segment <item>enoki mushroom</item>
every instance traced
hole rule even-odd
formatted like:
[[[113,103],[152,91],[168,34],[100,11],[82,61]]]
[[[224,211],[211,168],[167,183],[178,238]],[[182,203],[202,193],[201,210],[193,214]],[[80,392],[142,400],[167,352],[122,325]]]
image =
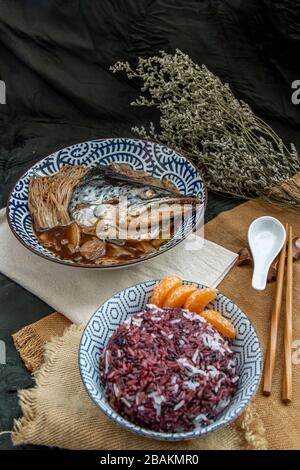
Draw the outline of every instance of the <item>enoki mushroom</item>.
[[[32,177],[29,184],[29,196],[28,201],[29,207],[34,223],[36,230],[43,230],[52,228],[59,225],[69,225],[71,221],[68,211],[68,207],[72,196],[73,190],[85,174],[89,171],[89,167],[77,166],[64,166],[59,172],[52,176],[38,177]]]

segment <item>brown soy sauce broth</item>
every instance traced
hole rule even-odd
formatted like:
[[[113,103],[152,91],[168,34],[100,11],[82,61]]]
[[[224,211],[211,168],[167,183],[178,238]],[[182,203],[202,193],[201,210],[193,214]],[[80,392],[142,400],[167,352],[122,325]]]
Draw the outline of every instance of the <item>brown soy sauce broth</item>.
[[[70,230],[71,225],[68,226],[57,226],[51,229],[40,231],[36,231],[36,235],[44,246],[56,255],[63,258],[77,262],[84,262],[83,258],[80,254],[80,246],[76,250],[76,248],[72,242]],[[84,243],[85,234],[81,233],[80,236],[80,245],[82,244]],[[90,235],[89,238],[93,238]]]
[[[164,244],[167,243],[168,239],[160,239],[143,242],[132,240],[126,240],[123,246],[118,246],[108,242],[105,243],[105,254],[96,259],[86,259],[81,252],[81,248],[86,242],[95,240],[96,236],[95,233],[86,233],[81,229],[74,223],[67,226],[57,226],[51,229],[40,231],[35,231],[36,235],[42,244],[50,251],[57,256],[64,259],[72,261],[79,264],[90,265],[100,265],[121,264],[126,263],[145,256],[155,251]],[[78,244],[74,243],[74,226],[76,225],[76,229],[80,232]]]

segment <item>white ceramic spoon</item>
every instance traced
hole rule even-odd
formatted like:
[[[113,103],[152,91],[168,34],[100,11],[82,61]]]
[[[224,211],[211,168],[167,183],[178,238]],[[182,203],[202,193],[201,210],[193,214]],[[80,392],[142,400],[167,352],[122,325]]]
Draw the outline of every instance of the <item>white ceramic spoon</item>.
[[[252,253],[254,264],[254,268],[252,280],[252,287],[258,290],[264,290],[266,286],[268,272],[272,263],[281,250],[284,244],[286,236],[286,232],[284,226],[275,218],[268,216],[264,216],[254,220],[251,224],[248,231],[248,241]]]

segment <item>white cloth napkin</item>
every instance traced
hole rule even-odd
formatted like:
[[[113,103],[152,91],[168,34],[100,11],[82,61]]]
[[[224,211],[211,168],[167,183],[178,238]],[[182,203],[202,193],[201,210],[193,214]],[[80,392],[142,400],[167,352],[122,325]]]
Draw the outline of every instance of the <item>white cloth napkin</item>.
[[[25,288],[43,300],[55,310],[63,314],[75,323],[86,323],[90,317],[103,302],[117,292],[129,286],[145,280],[157,279],[174,274],[184,279],[198,282],[211,287],[216,287],[232,267],[237,257],[236,254],[216,244],[199,237],[188,239],[169,251],[147,262],[127,268],[102,272],[97,269],[82,269],[60,265],[42,258],[28,250],[15,238],[10,229],[6,219],[5,209],[1,209],[0,214],[0,272]]]

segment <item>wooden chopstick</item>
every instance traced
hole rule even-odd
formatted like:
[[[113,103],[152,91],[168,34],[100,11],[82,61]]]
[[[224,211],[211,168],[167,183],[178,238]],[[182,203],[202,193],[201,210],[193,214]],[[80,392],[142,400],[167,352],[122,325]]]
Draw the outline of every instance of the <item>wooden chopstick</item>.
[[[286,289],[286,314],[285,321],[284,344],[284,364],[283,377],[282,398],[283,402],[287,403],[291,402],[292,398],[292,321],[293,299],[293,264],[292,243],[293,237],[292,228],[290,225],[288,233],[287,264]]]
[[[283,287],[284,279],[285,261],[286,255],[286,239],[281,251],[279,259],[277,275],[276,280],[275,295],[272,312],[271,321],[270,334],[269,345],[266,353],[264,373],[263,393],[270,396],[272,387],[272,380],[274,371],[276,356],[277,340],[279,319],[280,315],[281,308]],[[288,229],[288,225],[286,225],[286,233]]]

